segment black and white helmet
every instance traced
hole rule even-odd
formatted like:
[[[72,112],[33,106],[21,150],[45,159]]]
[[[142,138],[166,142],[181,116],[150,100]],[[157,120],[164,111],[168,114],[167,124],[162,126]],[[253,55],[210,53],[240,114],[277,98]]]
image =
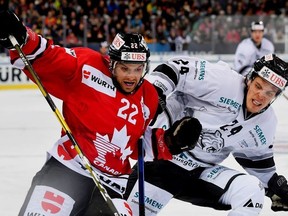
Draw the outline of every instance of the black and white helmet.
[[[251,31],[264,31],[264,25],[263,21],[253,21],[251,24]]]
[[[253,67],[249,74],[247,76],[248,80],[252,79],[257,75],[261,77],[275,86],[280,89],[279,93],[281,93],[288,85],[288,63],[284,61],[278,57],[274,54],[268,54],[259,59],[255,62]]]
[[[141,34],[133,33],[118,33],[109,47],[109,51],[108,56],[109,54],[112,64],[112,72],[115,66],[114,64],[119,61],[129,63],[144,63],[145,65],[145,69],[143,75],[143,76],[148,72],[149,66],[148,68],[149,63],[150,51],[142,35]]]

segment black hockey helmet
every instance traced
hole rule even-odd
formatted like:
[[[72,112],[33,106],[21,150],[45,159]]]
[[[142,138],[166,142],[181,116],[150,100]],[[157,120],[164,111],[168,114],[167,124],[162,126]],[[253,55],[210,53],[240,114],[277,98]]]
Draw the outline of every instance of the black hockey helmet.
[[[288,63],[284,61],[278,57],[274,54],[268,54],[259,59],[255,62],[253,67],[249,74],[247,76],[248,80],[253,78],[257,75],[269,82],[275,86],[280,89],[280,93],[284,90],[287,85],[288,87]]]
[[[263,108],[260,112],[260,113],[265,111],[279,96],[285,89],[288,85],[288,63],[284,61],[278,57],[274,54],[269,54],[262,57],[255,62],[252,69],[251,70],[246,76],[246,84],[247,86],[249,80],[253,80],[254,78],[258,76],[275,86],[280,90],[277,93],[275,98],[269,103],[267,107]]]
[[[148,66],[150,54],[150,51],[142,35],[137,33],[118,33],[115,37],[112,43],[109,47],[109,49],[108,56],[109,54],[111,60],[114,61],[122,61],[128,63],[144,63]],[[147,71],[148,67],[146,67]],[[147,72],[146,70],[145,73]]]
[[[144,67],[143,71],[142,78],[139,83],[138,86],[140,86],[143,80],[143,77],[148,73],[149,69],[149,63],[150,51],[142,35],[137,33],[118,33],[113,40],[110,46],[109,47],[108,55],[110,56],[110,69],[113,75],[117,62],[134,63],[144,63]]]
[[[111,60],[118,61],[123,61],[131,63],[147,62],[149,58],[150,54],[149,48],[148,47],[142,35],[137,33],[118,33],[115,37],[112,43],[109,48],[109,55],[111,59]]]

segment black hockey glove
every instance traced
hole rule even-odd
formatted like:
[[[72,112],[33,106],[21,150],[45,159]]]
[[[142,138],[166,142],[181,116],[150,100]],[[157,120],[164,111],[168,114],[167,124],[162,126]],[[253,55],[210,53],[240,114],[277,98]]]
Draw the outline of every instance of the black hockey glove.
[[[0,11],[0,45],[8,49],[12,49],[14,47],[13,46],[9,39],[9,35],[11,35],[15,37],[20,46],[21,46],[26,43],[27,37],[27,31],[24,25],[14,13],[8,10],[4,11]]]
[[[280,197],[275,194],[271,197],[270,198],[272,202],[271,207],[272,210],[276,212],[279,211],[288,211],[288,204],[283,201]]]
[[[175,122],[170,128],[166,130],[164,134],[164,138],[165,142],[168,147],[171,154],[173,155],[178,154],[184,151],[188,150],[192,150],[196,145],[200,135],[202,128],[202,126],[198,119],[190,117],[185,117]]]
[[[271,209],[274,211],[288,211],[288,188],[287,181],[285,177],[276,173],[271,177],[271,178],[268,183],[268,188],[266,194],[270,198],[272,202]]]

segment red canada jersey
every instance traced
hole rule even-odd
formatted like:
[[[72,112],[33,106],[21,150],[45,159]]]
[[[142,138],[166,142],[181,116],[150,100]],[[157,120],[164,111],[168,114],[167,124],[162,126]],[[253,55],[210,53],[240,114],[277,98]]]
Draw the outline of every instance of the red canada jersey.
[[[28,29],[29,39],[23,49],[44,86],[49,93],[63,101],[63,115],[83,153],[94,167],[105,173],[116,175],[126,174],[130,173],[131,169],[129,161],[129,157],[137,159],[137,142],[154,116],[156,112],[158,101],[157,93],[152,84],[145,80],[137,91],[132,94],[124,94],[115,87],[112,81],[112,75],[109,69],[109,62],[99,53],[87,48],[77,48],[69,49],[53,45],[53,42],[33,33],[30,29]],[[69,160],[74,158],[77,154],[70,141],[70,139],[58,146],[59,157]],[[33,80],[29,72],[25,69],[23,63],[15,51],[11,51],[11,62],[14,66],[24,70],[25,74]],[[67,152],[66,156],[63,152]]]

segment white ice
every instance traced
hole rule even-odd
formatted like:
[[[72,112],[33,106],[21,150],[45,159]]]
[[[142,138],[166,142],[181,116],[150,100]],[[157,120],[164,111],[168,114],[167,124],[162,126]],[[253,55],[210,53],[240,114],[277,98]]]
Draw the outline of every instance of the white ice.
[[[18,211],[23,201],[33,176],[41,167],[45,161],[46,151],[56,140],[59,136],[61,127],[57,119],[39,90],[20,90],[0,91],[0,181],[0,215],[7,216],[14,216],[18,214]],[[273,105],[279,118],[279,124],[277,131],[275,150],[276,150],[275,159],[278,168],[278,172],[288,177],[288,132],[287,134],[288,122],[287,114],[288,108],[288,100],[281,96]],[[160,216],[171,216],[178,215],[182,216],[195,215],[200,216],[207,215],[222,216],[227,215],[228,212],[193,206],[183,202],[175,200],[171,200],[161,213]],[[275,213],[270,209],[270,200],[266,197],[262,216],[283,216],[288,214],[283,212]],[[232,158],[228,158],[225,164],[236,169],[241,169]],[[58,100],[53,99],[60,110],[61,105]]]

